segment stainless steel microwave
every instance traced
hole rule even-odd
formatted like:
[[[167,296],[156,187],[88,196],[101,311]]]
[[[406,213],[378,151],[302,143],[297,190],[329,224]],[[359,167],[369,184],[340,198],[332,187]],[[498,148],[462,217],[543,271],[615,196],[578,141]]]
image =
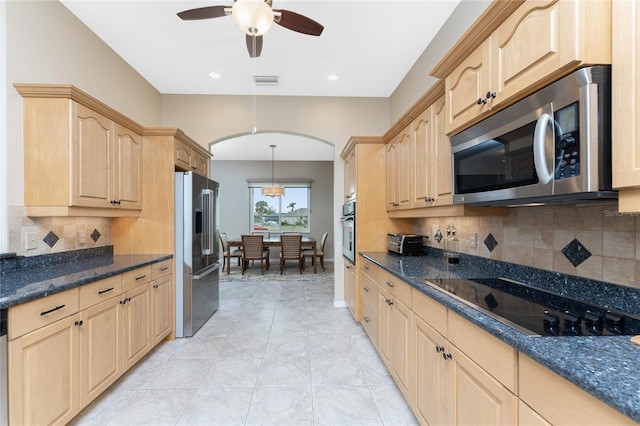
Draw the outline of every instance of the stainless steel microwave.
[[[514,205],[544,203],[558,201],[617,198],[617,192],[611,190],[611,87],[610,66],[595,66],[580,69],[452,137],[453,204],[492,205]]]

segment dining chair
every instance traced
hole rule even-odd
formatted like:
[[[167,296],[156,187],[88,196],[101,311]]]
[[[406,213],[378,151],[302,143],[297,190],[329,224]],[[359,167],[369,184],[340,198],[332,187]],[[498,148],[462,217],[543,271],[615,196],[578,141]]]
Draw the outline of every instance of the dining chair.
[[[317,246],[315,252],[315,258],[313,249],[304,249],[302,253],[303,259],[303,270],[306,257],[312,257],[312,265],[318,258],[323,269],[325,271],[324,259],[325,245],[328,237],[328,233],[326,231],[322,236],[319,248]]]
[[[223,267],[222,271],[224,272],[227,263],[227,259],[229,259],[229,266],[230,264],[230,258],[237,258],[239,267],[241,263],[241,259],[243,255],[243,251],[242,248],[237,248],[231,249],[228,242],[228,237],[226,233],[220,233],[220,241],[222,246],[223,252]],[[231,271],[227,271],[228,274]]]
[[[301,275],[303,270],[302,261],[303,260],[301,246],[301,241],[302,237],[300,234],[296,235],[288,234],[284,234],[280,236],[281,241],[280,264],[280,274],[283,274],[284,267],[286,260],[297,260],[299,264],[299,268]]]
[[[261,274],[264,274],[264,267],[266,262],[266,269],[269,270],[269,251],[264,246],[263,235],[241,235],[243,252],[242,263],[242,273],[243,275],[248,266],[249,261],[260,261],[261,270]]]

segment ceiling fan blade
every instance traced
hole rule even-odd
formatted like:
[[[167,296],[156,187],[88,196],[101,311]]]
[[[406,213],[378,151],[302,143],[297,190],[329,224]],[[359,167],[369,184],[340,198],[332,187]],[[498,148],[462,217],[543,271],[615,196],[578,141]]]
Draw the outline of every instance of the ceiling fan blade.
[[[246,35],[246,41],[247,47],[250,57],[254,58],[254,57],[260,57],[263,44],[263,36],[256,36]],[[254,47],[254,40],[255,42],[255,50]]]
[[[205,7],[187,10],[177,13],[178,17],[184,20],[199,20],[215,18],[220,17],[227,16],[225,9],[230,8],[227,6],[208,6],[210,7]]]
[[[301,33],[314,36],[319,36],[323,31],[324,27],[317,22],[307,17],[291,11],[285,10],[278,10],[274,9],[274,12],[282,13],[280,19],[275,19],[274,22],[290,30]]]

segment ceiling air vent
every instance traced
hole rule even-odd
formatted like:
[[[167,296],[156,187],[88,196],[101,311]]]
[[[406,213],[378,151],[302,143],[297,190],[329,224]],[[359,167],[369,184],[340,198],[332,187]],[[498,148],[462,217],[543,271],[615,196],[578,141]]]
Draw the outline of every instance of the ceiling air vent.
[[[258,86],[275,86],[279,85],[279,80],[278,76],[266,76],[254,75],[254,81],[257,87]]]

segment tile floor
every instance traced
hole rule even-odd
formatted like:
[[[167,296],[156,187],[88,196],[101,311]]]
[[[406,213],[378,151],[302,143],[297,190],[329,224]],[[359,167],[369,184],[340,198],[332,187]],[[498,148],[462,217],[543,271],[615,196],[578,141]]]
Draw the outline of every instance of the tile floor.
[[[272,281],[234,281],[233,273],[221,282],[220,309],[198,332],[194,337],[163,342],[75,419],[74,425],[132,425],[136,424],[171,425],[417,425],[416,420],[360,325],[353,320],[347,308],[333,308],[333,274],[329,272],[316,275],[305,274],[303,280],[274,276]]]

